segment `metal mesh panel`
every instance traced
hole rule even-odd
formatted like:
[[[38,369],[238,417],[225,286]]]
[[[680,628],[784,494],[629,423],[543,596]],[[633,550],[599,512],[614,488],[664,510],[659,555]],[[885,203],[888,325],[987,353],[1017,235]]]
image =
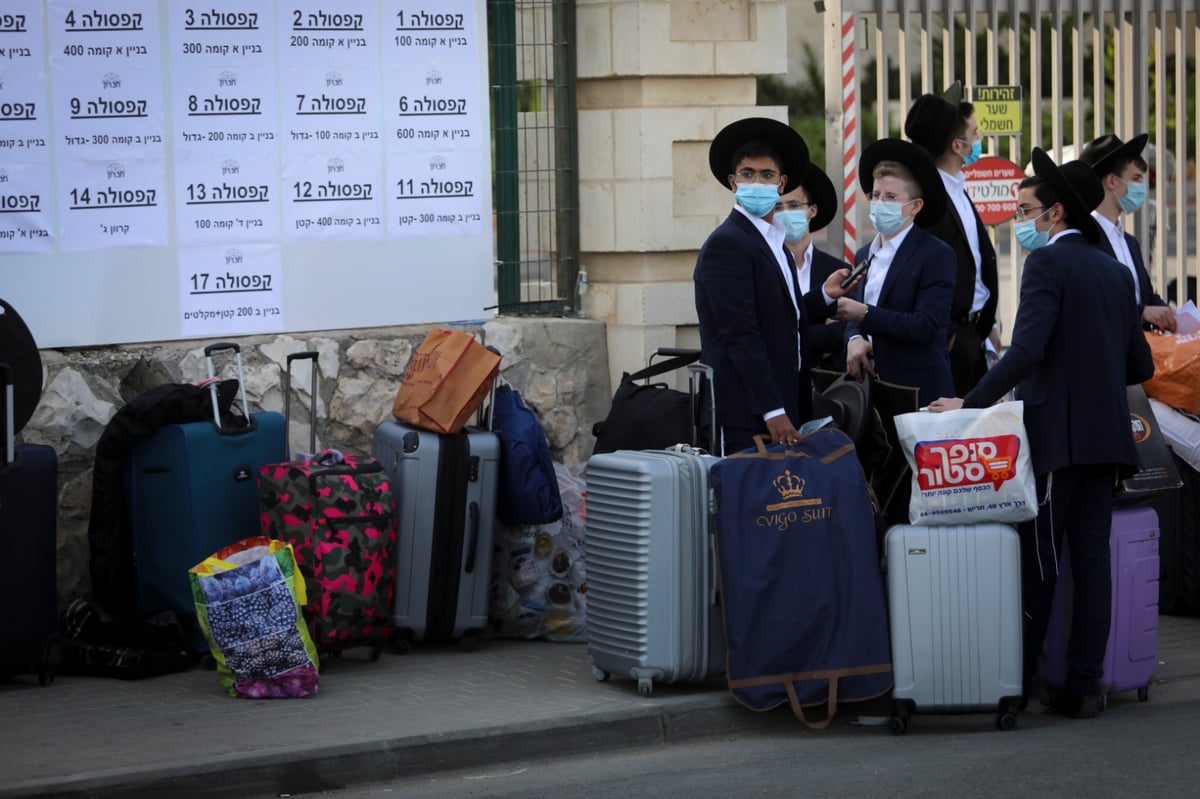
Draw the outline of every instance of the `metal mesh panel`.
[[[489,0],[490,65],[492,74],[496,228],[497,297],[500,312],[556,314],[573,309],[578,253],[577,149],[575,124],[574,3],[566,0]]]

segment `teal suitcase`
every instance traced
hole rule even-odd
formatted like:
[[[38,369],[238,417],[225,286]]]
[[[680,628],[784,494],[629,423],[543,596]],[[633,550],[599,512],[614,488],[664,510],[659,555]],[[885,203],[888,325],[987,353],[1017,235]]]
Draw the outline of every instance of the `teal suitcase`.
[[[261,534],[257,477],[262,466],[286,460],[284,417],[276,412],[248,413],[239,346],[232,343],[217,343],[205,348],[211,377],[213,373],[212,354],[230,348],[236,355],[243,413],[249,424],[239,428],[217,420],[166,425],[139,441],[132,448],[125,465],[124,487],[135,558],[136,604],[139,615],[146,616],[169,610],[193,616],[195,611],[187,570],[218,550],[241,539]],[[197,651],[207,649],[196,637]],[[215,395],[216,381],[210,384]]]

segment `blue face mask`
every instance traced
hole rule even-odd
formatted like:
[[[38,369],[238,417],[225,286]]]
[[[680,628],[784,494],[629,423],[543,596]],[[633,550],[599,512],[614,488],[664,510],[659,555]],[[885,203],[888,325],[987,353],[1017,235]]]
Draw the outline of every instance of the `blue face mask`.
[[[776,212],[774,218],[782,223],[785,229],[785,237],[787,242],[795,242],[800,240],[808,233],[809,225],[807,210],[784,210]]]
[[[978,161],[982,155],[982,140],[978,140],[972,143],[970,154],[964,157],[964,167],[972,165]]]
[[[1118,198],[1120,205],[1124,212],[1129,213],[1135,212],[1143,206],[1147,196],[1147,186],[1143,183],[1137,183],[1126,181],[1127,189],[1126,194]]]
[[[738,183],[735,195],[736,201],[752,216],[759,218],[764,217],[772,211],[779,200],[778,186],[759,183]]]
[[[903,207],[908,204],[895,201],[871,200],[869,208],[869,216],[876,231],[885,236],[898,232],[905,224],[906,218],[903,214]]]
[[[1049,231],[1037,231],[1036,226],[1036,221],[1049,212],[1049,207],[1036,217],[1019,221],[1014,224],[1014,234],[1020,246],[1029,251],[1033,251],[1047,244],[1049,240]]]

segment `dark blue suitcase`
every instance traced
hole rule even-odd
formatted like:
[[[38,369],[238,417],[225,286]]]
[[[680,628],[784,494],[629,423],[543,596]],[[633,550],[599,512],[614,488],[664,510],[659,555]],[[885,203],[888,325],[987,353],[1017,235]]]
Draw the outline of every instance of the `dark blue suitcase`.
[[[38,445],[13,446],[13,390],[7,365],[0,363],[0,383],[3,387],[5,422],[5,447],[0,452],[0,539],[3,543],[8,576],[0,582],[0,606],[10,610],[0,628],[0,678],[26,673],[36,673],[42,686],[52,681],[61,658],[57,634],[56,557],[57,459],[53,447]]]
[[[223,547],[261,533],[257,477],[262,466],[286,460],[284,416],[276,412],[248,413],[240,348],[234,343],[219,343],[205,347],[210,377],[214,374],[212,355],[219,350],[232,349],[236,359],[243,414],[249,422],[245,427],[222,426],[214,410],[214,420],[164,426],[132,447],[125,466],[124,487],[135,556],[137,611],[144,616],[172,610],[192,617],[195,612],[187,570]],[[213,407],[217,408],[215,381],[211,382]],[[208,648],[196,636],[197,651]]]

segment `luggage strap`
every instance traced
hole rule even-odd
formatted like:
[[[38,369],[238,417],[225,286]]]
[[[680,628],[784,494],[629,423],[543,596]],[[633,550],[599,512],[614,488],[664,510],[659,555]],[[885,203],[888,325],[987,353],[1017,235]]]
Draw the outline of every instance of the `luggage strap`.
[[[700,350],[681,355],[675,356],[648,366],[630,375],[629,380],[635,381],[660,375],[689,365],[698,362],[701,356]]]
[[[777,452],[772,452],[767,449],[767,436],[757,434],[754,438],[757,448],[754,452],[749,450],[731,454],[725,457],[733,459],[740,458],[760,458],[768,460],[784,460],[794,457],[813,457],[806,452],[795,451],[790,448]],[[827,464],[839,459],[850,453],[855,451],[856,447],[850,442],[830,452],[819,459],[820,463]]]
[[[739,679],[729,678],[728,685],[731,691],[740,689],[783,684],[787,692],[789,704],[796,718],[810,728],[820,730],[829,726],[837,712],[838,682],[840,678],[886,673],[892,671],[892,663],[879,664],[838,669],[797,672]],[[826,702],[826,718],[811,722],[806,717],[795,690],[796,681],[828,680],[829,690]],[[860,697],[855,700],[865,699],[870,697]]]

